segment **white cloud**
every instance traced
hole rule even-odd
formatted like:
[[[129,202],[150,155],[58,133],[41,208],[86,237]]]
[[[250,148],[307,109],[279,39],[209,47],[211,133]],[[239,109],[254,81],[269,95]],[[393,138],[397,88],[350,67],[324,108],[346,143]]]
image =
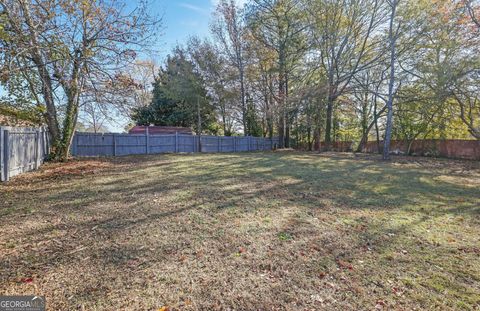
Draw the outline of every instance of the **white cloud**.
[[[192,4],[186,3],[180,3],[179,6],[204,15],[208,15],[210,14],[208,10],[204,8]]]

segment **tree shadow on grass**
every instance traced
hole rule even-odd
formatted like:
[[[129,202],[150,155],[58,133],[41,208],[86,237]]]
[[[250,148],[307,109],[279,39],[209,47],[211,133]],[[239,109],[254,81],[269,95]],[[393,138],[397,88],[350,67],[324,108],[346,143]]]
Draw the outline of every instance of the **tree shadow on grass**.
[[[324,157],[312,154],[286,153],[264,153],[266,154],[203,155],[147,157],[135,165],[109,170],[100,175],[46,182],[33,190],[24,189],[14,206],[27,206],[36,198],[41,208],[28,217],[46,217],[46,221],[59,217],[58,222],[24,228],[13,235],[8,234],[9,238],[37,245],[53,239],[57,241],[39,248],[43,252],[41,258],[37,249],[22,245],[22,252],[6,256],[8,260],[2,261],[3,281],[8,281],[18,275],[31,273],[32,266],[45,266],[54,271],[63,266],[83,265],[79,256],[92,259],[85,261],[98,266],[89,268],[89,274],[108,266],[109,271],[131,269],[131,261],[141,257],[149,259],[145,266],[150,267],[169,261],[171,265],[181,264],[165,258],[173,248],[179,253],[192,250],[197,244],[181,244],[189,238],[199,245],[213,243],[214,249],[223,247],[209,225],[218,226],[234,238],[235,219],[254,219],[259,211],[272,217],[285,210],[297,212],[271,233],[266,232],[265,242],[278,247],[278,252],[259,254],[266,266],[272,255],[278,256],[277,264],[284,266],[285,270],[277,269],[273,276],[285,277],[291,261],[299,260],[298,249],[292,246],[290,251],[277,235],[283,232],[304,238],[303,245],[313,244],[325,250],[320,256],[315,249],[309,249],[314,256],[327,257],[326,264],[336,268],[341,260],[348,262],[364,256],[364,249],[370,247],[374,253],[370,257],[372,261],[380,260],[382,266],[388,266],[388,253],[397,252],[400,245],[412,242],[401,237],[419,236],[414,231],[425,224],[448,215],[467,217],[465,221],[474,225],[479,213],[478,190],[432,179],[443,172],[399,166],[373,160]],[[300,279],[319,271],[310,257],[306,262],[307,268],[297,268],[298,276],[293,277],[289,284],[301,284]],[[442,246],[435,249],[426,238],[421,242],[429,254],[435,251],[446,258],[451,248]],[[298,215],[307,219],[325,216],[325,225],[314,229],[306,222],[298,222]],[[162,232],[173,233],[152,242],[154,251],[147,251],[149,247],[142,239],[150,241],[150,235]],[[83,290],[79,284],[74,286],[89,299],[96,299],[91,292],[92,281],[87,281]],[[415,212],[415,216],[400,223],[389,222],[389,218],[400,218]],[[392,263],[394,267],[414,270],[415,264]],[[137,237],[129,244],[121,244],[123,237]],[[272,295],[279,296],[279,291],[267,287],[264,291],[273,290]],[[248,269],[254,269],[257,262],[251,261]],[[425,260],[419,255],[414,255],[412,260]],[[15,220],[25,216],[20,213],[14,215]],[[7,217],[0,217],[3,224],[8,221]],[[365,215],[379,218],[368,219]]]

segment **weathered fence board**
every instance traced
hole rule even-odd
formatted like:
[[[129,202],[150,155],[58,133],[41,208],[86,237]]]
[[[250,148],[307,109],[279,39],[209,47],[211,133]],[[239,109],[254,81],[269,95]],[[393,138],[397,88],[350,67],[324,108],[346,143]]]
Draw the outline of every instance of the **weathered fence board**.
[[[408,153],[408,151],[412,154],[426,156],[432,156],[463,159],[480,160],[480,140],[459,140],[451,139],[443,140],[427,139],[425,140],[414,140],[409,146],[409,142],[398,140],[393,140],[391,143],[391,149],[393,152]],[[367,143],[363,151],[369,153],[377,153],[378,151],[377,141],[372,141]],[[383,141],[380,142],[380,147],[383,148]]]
[[[29,171],[36,169],[41,165],[48,154],[49,149],[48,135],[45,128],[26,128],[4,127],[0,127],[0,181],[8,181],[10,177]]]
[[[237,152],[271,150],[278,146],[278,138],[239,137],[214,136],[199,136],[179,134],[167,135],[133,134],[106,134],[84,133],[76,132],[71,150],[73,156],[116,156],[142,154],[177,153],[209,152],[213,153],[222,152]]]

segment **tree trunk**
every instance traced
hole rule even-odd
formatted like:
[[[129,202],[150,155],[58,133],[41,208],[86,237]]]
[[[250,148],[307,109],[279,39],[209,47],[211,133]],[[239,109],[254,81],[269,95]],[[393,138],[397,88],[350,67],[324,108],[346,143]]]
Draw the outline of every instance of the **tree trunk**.
[[[392,10],[390,18],[389,34],[390,46],[390,71],[389,92],[387,104],[387,117],[385,137],[384,143],[383,156],[384,160],[390,160],[390,147],[392,130],[393,120],[393,106],[394,94],[395,72],[396,48],[396,34],[394,34],[394,22],[398,0],[392,0],[391,4]]]
[[[285,129],[285,148],[290,148],[290,128],[288,124],[287,125]]]
[[[226,123],[226,118],[224,113],[222,113],[222,117],[223,127],[224,136],[231,136],[229,132],[228,134]]]
[[[73,98],[74,99],[69,99],[69,101],[63,127],[61,142],[57,151],[55,154],[55,159],[62,161],[68,160],[70,151],[70,147],[72,143],[74,133],[77,121],[78,109],[78,104],[77,99]]]
[[[285,146],[284,141],[285,143],[285,117],[283,113],[282,111],[279,119],[278,128],[279,144],[278,148],[283,149]]]
[[[202,152],[201,135],[202,130],[201,128],[201,124],[202,120],[201,119],[201,115],[200,102],[198,98],[197,99],[197,127],[198,145],[198,152]]]
[[[274,123],[272,107],[273,107],[274,100],[272,92],[269,90],[273,90],[273,83],[272,74],[268,72],[268,81],[267,94],[266,102],[268,103],[267,110],[268,116],[267,114],[268,131],[269,131],[268,135],[270,139],[272,139],[274,134]]]
[[[328,75],[328,86],[327,107],[326,116],[325,139],[325,150],[330,152],[331,148],[332,139],[333,117],[333,113],[335,97],[334,96],[335,91],[334,80],[334,69],[330,67]]]
[[[61,137],[59,125],[56,116],[57,116],[53,93],[52,80],[46,66],[46,62],[44,60],[40,51],[40,45],[38,41],[39,34],[37,32],[32,19],[28,2],[21,1],[19,2],[22,7],[26,22],[30,33],[32,50],[32,59],[38,71],[41,82],[41,92],[45,102],[46,110],[45,114],[44,114],[51,138],[52,142],[51,144],[53,153],[55,153],[61,142]]]
[[[308,151],[312,151],[312,140],[311,125],[309,125],[307,129],[307,137]]]
[[[360,142],[357,148],[356,152],[363,152],[363,150],[368,141],[368,136],[371,128],[373,124],[373,121],[369,126],[368,121],[368,111],[367,113],[368,105],[368,92],[365,97],[364,102],[362,106],[362,120],[361,124],[362,128],[362,137]]]
[[[368,136],[369,130],[363,133],[362,136],[361,140],[356,150],[356,152],[363,152],[365,147],[368,142]]]
[[[285,148],[290,148],[290,131],[291,127],[290,116],[290,112],[287,106],[289,93],[289,86],[288,75],[284,66],[283,68],[284,72],[284,97],[285,117]]]
[[[250,134],[248,129],[247,126],[246,113],[247,115],[246,106],[246,99],[244,77],[244,71],[243,64],[240,63],[239,67],[240,81],[241,94],[242,114],[242,121],[244,129],[244,136],[248,136]]]
[[[407,151],[406,149],[406,154],[409,155],[411,154],[411,149],[413,144],[415,140],[415,138],[414,138],[408,141]]]
[[[357,149],[357,152],[362,152],[362,150],[366,145],[368,142],[368,136],[373,126],[375,126],[376,130],[377,147],[379,145],[380,137],[379,138],[378,121],[378,115],[382,114],[385,109],[385,106],[377,115],[377,111],[376,102],[374,105],[374,120],[371,122],[363,133],[362,138]]]
[[[282,50],[279,54],[279,96],[280,104],[279,135],[279,148],[285,148],[286,144],[285,145],[285,140],[286,134],[285,136],[286,124],[286,94],[285,90],[286,86],[285,65],[285,59]]]
[[[325,135],[325,150],[330,152],[331,148],[332,138],[332,133],[333,113],[333,100],[334,99],[329,96],[327,102],[326,120]]]
[[[375,95],[374,104],[374,119],[376,136],[377,150],[378,153],[381,153],[380,138],[378,123],[377,105],[377,99]]]

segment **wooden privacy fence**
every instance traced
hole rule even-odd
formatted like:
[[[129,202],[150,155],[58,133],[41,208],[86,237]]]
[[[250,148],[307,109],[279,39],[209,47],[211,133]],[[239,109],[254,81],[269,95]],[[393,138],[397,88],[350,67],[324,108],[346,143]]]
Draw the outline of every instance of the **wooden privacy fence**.
[[[143,154],[172,153],[215,152],[239,152],[254,151],[271,150],[278,146],[278,138],[241,137],[180,135],[182,134],[164,135],[134,134],[124,134],[110,133],[106,134],[84,133],[76,132],[73,141],[71,152],[73,156],[117,156]]]
[[[8,181],[10,177],[29,171],[36,169],[43,163],[49,152],[49,144],[48,133],[45,128],[29,128],[7,127],[0,127],[0,181]]]
[[[476,160],[480,160],[480,140],[453,140],[455,139],[439,140],[432,139],[430,140],[414,140],[409,147],[409,143],[402,140],[393,140],[391,143],[391,151],[398,151],[406,154],[409,149],[411,154],[417,155],[464,159]],[[367,143],[363,151],[369,153],[374,153],[378,152],[377,142],[372,141]],[[380,143],[381,148],[383,148],[383,140]]]
[[[462,140],[448,139],[444,140],[436,139],[430,139],[428,140],[416,140],[411,142],[407,142],[403,140],[392,140],[390,149],[392,153],[416,155],[459,159],[480,160],[480,140]],[[355,150],[358,145],[358,142],[348,141],[337,141],[330,144],[331,151],[342,152],[350,152]],[[384,141],[380,141],[378,145],[376,141],[369,141],[361,151],[365,153],[382,153]],[[326,146],[325,142],[315,142],[313,148],[317,151],[321,151],[326,150]],[[306,149],[306,144],[303,148]]]

